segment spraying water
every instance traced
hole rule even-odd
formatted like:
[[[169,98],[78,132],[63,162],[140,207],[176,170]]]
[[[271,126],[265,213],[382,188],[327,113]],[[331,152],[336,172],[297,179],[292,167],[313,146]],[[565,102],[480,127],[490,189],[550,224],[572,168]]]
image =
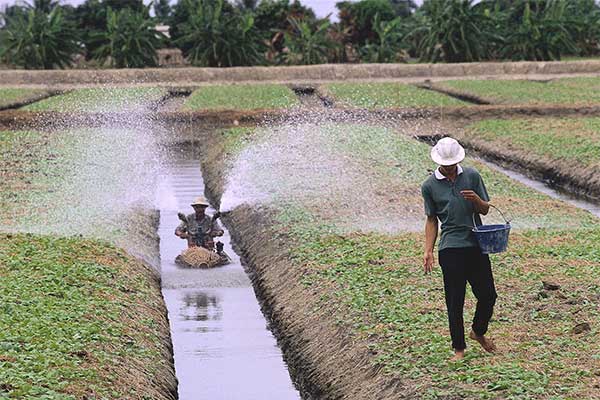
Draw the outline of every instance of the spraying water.
[[[317,217],[327,220],[335,218],[336,225],[340,230],[394,232],[421,229],[421,210],[414,206],[421,203],[417,183],[426,177],[428,165],[421,163],[415,165],[414,146],[409,146],[388,127],[326,121],[294,121],[257,130],[253,142],[236,156],[227,177],[227,182],[221,202],[221,211],[228,211],[243,203],[251,205],[289,205],[307,208]],[[406,189],[407,181],[416,184],[410,189]]]

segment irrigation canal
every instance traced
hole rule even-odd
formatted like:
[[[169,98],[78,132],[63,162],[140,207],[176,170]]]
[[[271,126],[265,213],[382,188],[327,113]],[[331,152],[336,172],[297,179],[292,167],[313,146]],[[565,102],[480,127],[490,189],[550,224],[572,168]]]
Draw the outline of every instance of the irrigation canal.
[[[213,269],[185,269],[175,265],[174,259],[186,246],[186,242],[174,235],[174,229],[179,223],[177,212],[192,213],[190,205],[193,198],[203,194],[204,186],[200,168],[200,162],[193,149],[187,149],[171,156],[160,179],[158,204],[160,209],[160,225],[159,230],[163,294],[168,310],[174,351],[175,367],[179,383],[179,399],[223,399],[232,400],[299,399],[300,395],[293,385],[281,353],[261,311],[250,281],[232,247],[228,230],[221,240],[225,245],[225,251],[233,258],[233,264]]]
[[[543,182],[531,178],[521,173],[514,170],[505,168],[495,163],[481,158],[477,159],[489,167],[506,175],[512,179],[516,180],[533,189],[554,198],[565,202],[577,207],[588,211],[594,215],[600,218],[600,204],[583,199],[579,196],[567,193],[554,188]]]

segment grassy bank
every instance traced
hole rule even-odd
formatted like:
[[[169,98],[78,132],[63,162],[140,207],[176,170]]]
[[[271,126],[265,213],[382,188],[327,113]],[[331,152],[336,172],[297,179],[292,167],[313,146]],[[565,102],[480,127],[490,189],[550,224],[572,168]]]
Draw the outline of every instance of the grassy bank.
[[[553,162],[565,163],[569,168],[578,165],[583,169],[600,167],[600,118],[548,118],[541,119],[486,120],[469,125],[466,130],[464,137],[468,139],[478,139],[488,141],[498,149],[517,150],[535,157],[543,158]]]
[[[22,110],[29,111],[79,112],[116,112],[133,111],[149,104],[156,103],[162,99],[167,93],[165,89],[159,88],[138,87],[134,88],[113,88],[107,87],[101,88],[77,89],[65,94],[45,99],[22,108]]]
[[[433,87],[439,87],[454,93],[463,94],[480,99],[492,104],[527,105],[596,105],[600,103],[600,93],[597,89],[600,85],[600,78],[564,78],[545,82],[517,80],[463,80],[447,81],[435,83]]]
[[[146,189],[151,187],[154,177],[150,159],[153,155],[149,137],[142,132],[122,129],[77,129],[62,131],[0,131],[0,146],[1,154],[0,173],[3,188],[0,192],[0,230],[69,235],[79,234],[89,237],[101,238],[123,247],[136,255],[155,258],[157,251],[154,239],[152,207],[152,192]],[[154,264],[158,261],[145,258]]]
[[[315,134],[315,126],[293,131],[290,127],[241,135],[234,133],[221,137],[228,139],[230,181],[236,184],[244,181],[256,191],[236,192],[257,200],[250,207],[264,213],[263,219],[249,219],[235,214],[235,223],[242,223],[240,237],[253,236],[244,249],[257,269],[258,281],[270,300],[277,320],[290,330],[298,329],[297,349],[318,371],[310,374],[335,390],[347,390],[359,378],[363,397],[381,390],[393,396],[432,399],[462,398],[479,399],[561,399],[585,397],[597,390],[597,353],[590,350],[599,338],[600,268],[597,242],[600,237],[596,218],[587,213],[551,199],[467,159],[466,164],[475,165],[483,175],[493,201],[515,219],[509,252],[492,257],[499,297],[490,332],[502,351],[494,356],[485,354],[471,342],[467,360],[453,364],[447,362],[451,354],[439,267],[431,277],[422,274],[422,234],[407,232],[416,220],[421,227],[424,220],[418,186],[427,175],[429,147],[387,129],[362,126],[321,126],[323,135]],[[471,318],[474,306],[473,295],[468,295],[465,322]],[[543,290],[542,280],[560,284],[559,291]],[[206,167],[222,169],[215,155]],[[231,177],[241,172],[240,164],[250,171],[238,180]],[[219,179],[206,181],[219,194]],[[228,200],[227,179],[224,183],[222,201]],[[268,184],[251,180],[253,174]],[[286,285],[291,295],[278,287]],[[296,313],[285,312],[291,306]]]
[[[107,244],[91,240],[17,234],[0,234],[0,326],[0,397],[15,398],[60,399],[103,398],[111,399],[134,398],[168,399],[174,397],[168,390],[175,377],[166,375],[170,370],[168,355],[169,332],[160,293],[160,288],[154,272],[122,251]]]
[[[45,96],[48,92],[44,90],[33,89],[13,88],[0,88],[0,109],[6,108],[19,105],[39,98]]]
[[[600,167],[600,118],[548,118],[541,119],[486,120],[469,125],[458,132],[460,139],[485,153],[509,160],[542,175],[553,175],[585,190],[600,197],[600,179],[597,173]]]
[[[355,107],[371,109],[388,108],[414,108],[437,107],[466,105],[467,103],[461,101],[445,95],[406,84],[396,83],[334,83],[321,86],[321,90],[326,96],[331,97],[336,104],[348,107]]]
[[[255,85],[231,85],[209,86],[203,87],[194,91],[184,104],[182,109],[186,111],[209,110],[245,110],[268,109],[277,109],[288,108],[300,104],[293,91],[286,86],[273,84],[257,84]]]

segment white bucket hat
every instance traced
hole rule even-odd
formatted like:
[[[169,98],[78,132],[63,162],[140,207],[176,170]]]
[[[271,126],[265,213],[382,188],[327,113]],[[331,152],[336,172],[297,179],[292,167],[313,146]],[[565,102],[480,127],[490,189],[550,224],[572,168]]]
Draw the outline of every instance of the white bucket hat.
[[[435,146],[431,149],[431,158],[437,165],[446,166],[457,164],[465,158],[465,150],[454,138],[446,137],[439,140]]]
[[[209,207],[210,205],[206,199],[204,197],[200,196],[201,197],[197,197],[191,204],[191,206],[200,206]]]

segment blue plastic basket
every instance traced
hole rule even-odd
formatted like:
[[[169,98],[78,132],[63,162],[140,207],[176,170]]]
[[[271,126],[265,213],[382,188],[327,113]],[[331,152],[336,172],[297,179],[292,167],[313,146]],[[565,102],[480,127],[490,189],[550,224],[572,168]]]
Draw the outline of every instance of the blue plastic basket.
[[[510,230],[511,228],[510,221],[505,218],[503,213],[496,207],[490,204],[490,206],[496,209],[502,216],[506,224],[484,225],[477,226],[475,220],[475,215],[473,215],[473,224],[474,226],[472,230],[476,237],[483,254],[489,254],[498,253],[506,251],[508,244]]]

